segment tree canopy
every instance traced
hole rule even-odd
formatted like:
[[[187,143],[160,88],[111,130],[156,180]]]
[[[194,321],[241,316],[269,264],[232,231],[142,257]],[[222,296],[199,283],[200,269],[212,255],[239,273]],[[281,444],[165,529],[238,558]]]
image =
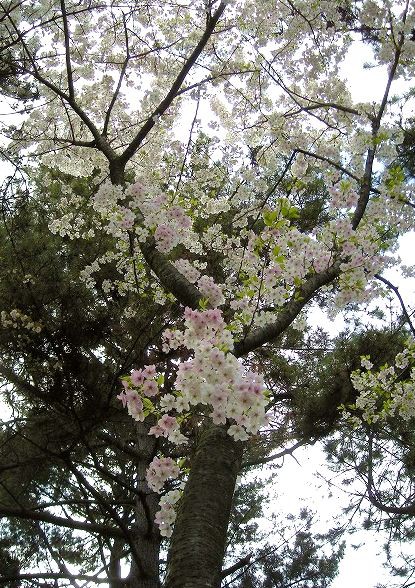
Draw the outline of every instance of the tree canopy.
[[[399,237],[414,229],[412,104],[415,61],[415,8],[408,0],[230,1],[10,1],[0,3],[0,92],[3,97],[1,157],[3,161],[0,285],[0,334],[3,419],[0,458],[0,583],[10,586],[99,585],[151,588],[328,586],[335,575],[344,547],[336,530],[313,533],[311,512],[304,510],[274,524],[279,531],[264,537],[257,520],[267,512],[264,484],[246,474],[259,465],[273,472],[272,465],[301,446],[323,440],[333,469],[350,470],[363,489],[351,506],[366,513],[365,527],[386,526],[392,538],[412,538],[415,393],[415,358],[412,310],[388,272],[411,277],[411,268],[402,268],[397,253]],[[357,45],[369,56],[368,69],[377,68],[382,86],[368,103],[354,102],[343,69],[350,49]],[[317,307],[330,321],[341,312],[349,328],[334,339],[311,323]],[[385,298],[394,301],[394,311],[385,311]]]

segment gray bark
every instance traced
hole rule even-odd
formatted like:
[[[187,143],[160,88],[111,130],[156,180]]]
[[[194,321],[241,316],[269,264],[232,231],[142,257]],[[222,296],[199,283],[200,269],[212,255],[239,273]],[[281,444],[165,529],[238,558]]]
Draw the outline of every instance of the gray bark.
[[[235,442],[226,432],[226,427],[210,425],[202,434],[192,461],[192,466],[178,512],[170,547],[167,565],[167,572],[164,588],[216,588],[220,587],[222,564],[225,550],[227,530],[237,475],[240,469],[243,446],[241,442]]]
[[[156,439],[148,435],[149,425],[145,423],[137,423],[138,449],[142,458],[137,461],[137,489],[141,495],[137,498],[136,509],[136,521],[131,533],[135,545],[140,558],[139,562],[133,560],[128,578],[128,588],[160,588],[160,583],[159,563],[160,535],[158,528],[154,522],[155,514],[158,509],[158,502],[159,496],[148,488],[145,476],[148,465],[155,453]]]

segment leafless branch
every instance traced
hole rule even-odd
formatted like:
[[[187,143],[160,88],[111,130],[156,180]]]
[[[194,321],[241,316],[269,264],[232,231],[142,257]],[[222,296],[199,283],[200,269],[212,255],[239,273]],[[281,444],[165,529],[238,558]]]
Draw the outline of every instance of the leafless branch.
[[[405,506],[388,506],[384,504],[379,496],[374,484],[373,473],[373,444],[374,434],[372,430],[368,430],[368,468],[367,489],[369,501],[377,508],[383,512],[391,514],[404,515],[415,515],[415,501]]]
[[[276,454],[272,454],[272,455],[264,458],[256,459],[249,460],[242,463],[242,468],[253,467],[251,466],[261,465],[281,458],[287,455],[292,455],[296,449],[300,447],[311,443],[307,440],[300,440],[291,447],[281,451]]]
[[[412,321],[405,304],[397,286],[393,285],[389,280],[378,274],[375,274],[375,278],[382,282],[389,288],[393,291],[398,299],[401,306],[402,311],[407,322],[410,328],[412,334],[415,338],[415,327],[412,322]]]
[[[252,556],[252,554],[248,554],[237,562],[231,566],[222,570],[221,575],[222,579],[232,574],[250,563]]]

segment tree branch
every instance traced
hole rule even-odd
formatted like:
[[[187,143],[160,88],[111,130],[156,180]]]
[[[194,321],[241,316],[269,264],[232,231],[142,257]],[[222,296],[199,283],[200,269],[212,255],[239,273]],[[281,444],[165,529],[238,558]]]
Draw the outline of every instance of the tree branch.
[[[245,566],[250,564],[252,556],[252,554],[248,554],[233,565],[227,568],[223,569],[221,573],[221,577],[222,579],[232,574],[240,569]]]
[[[0,506],[0,519],[8,517],[40,521],[63,527],[85,531],[91,533],[98,533],[106,537],[117,538],[119,537],[124,538],[124,533],[119,529],[115,527],[111,527],[95,523],[88,523],[54,515],[44,512],[40,513],[35,511],[21,508],[15,508],[4,506]]]
[[[108,502],[104,500],[100,493],[90,484],[86,478],[74,465],[69,458],[66,461],[68,467],[76,477],[80,485],[85,487],[92,495],[99,500],[103,508],[113,519],[119,526],[123,536],[131,549],[131,554],[139,570],[142,577],[146,577],[145,569],[140,555],[137,550],[136,546],[126,525],[117,512]]]
[[[359,198],[352,220],[352,228],[356,229],[362,218],[368,202],[372,186],[372,180],[373,166],[376,150],[376,141],[382,118],[385,111],[392,82],[394,78],[399,61],[404,41],[404,36],[401,32],[399,43],[396,48],[393,62],[390,69],[386,86],[380,107],[375,119],[372,122],[372,136],[373,146],[368,149],[365,166],[365,169],[359,193]]]
[[[279,453],[269,456],[265,458],[258,459],[254,459],[247,461],[242,462],[242,468],[253,467],[251,466],[261,465],[283,457],[286,455],[292,455],[295,450],[300,447],[308,444],[312,444],[312,442],[307,440],[301,440],[296,443],[291,447],[281,451]]]
[[[146,262],[156,275],[165,289],[176,297],[177,300],[183,305],[196,310],[199,306],[199,301],[203,298],[199,290],[180,273],[156,247],[156,243],[154,237],[150,237],[146,242],[140,244],[141,251]]]
[[[327,163],[353,179],[358,182],[362,179],[352,173],[343,166],[337,162],[325,156],[300,148],[295,148],[295,152],[301,153],[305,155],[313,158]]]
[[[404,315],[406,320],[409,325],[412,334],[415,338],[415,328],[412,322],[409,314],[399,291],[398,287],[394,286],[391,282],[379,274],[375,274],[375,278],[382,282],[395,293],[399,301]]]
[[[369,501],[378,509],[389,514],[408,515],[415,515],[415,501],[408,505],[400,507],[394,506],[386,506],[378,497],[374,486],[373,473],[373,431],[369,431],[368,436],[368,472],[367,489]]]
[[[121,88],[122,82],[126,73],[127,68],[130,58],[129,46],[129,42],[127,28],[125,20],[125,15],[123,15],[123,21],[125,38],[126,54],[121,70],[118,81],[105,116],[105,119],[102,133],[106,138],[110,121],[111,113],[115,104]]]
[[[111,435],[107,433],[103,432],[98,432],[97,435],[98,438],[106,442],[110,445],[112,445],[121,451],[125,453],[131,457],[135,460],[143,460],[143,455],[138,451],[129,445],[120,441]]]
[[[226,2],[221,2],[214,14],[207,20],[205,31],[195,48],[185,62],[167,94],[152,113],[135,137],[124,151],[119,158],[120,163],[123,165],[132,157],[155,124],[157,119],[165,113],[176,97],[186,77],[206,46],[218,22],[226,7]]]
[[[66,67],[68,83],[68,90],[70,99],[74,101],[75,94],[74,90],[73,75],[71,63],[70,50],[70,40],[68,23],[65,2],[65,0],[60,0],[61,10],[63,23],[64,33],[65,55]]]
[[[340,262],[336,262],[324,271],[311,276],[296,292],[277,315],[275,322],[269,324],[250,333],[241,341],[236,343],[234,349],[234,353],[236,357],[240,357],[271,341],[277,337],[292,323],[299,313],[321,287],[330,283],[339,275],[340,269]]]
[[[104,583],[108,584],[110,582],[114,583],[125,584],[126,579],[123,579],[114,577],[100,578],[83,574],[73,574],[58,572],[60,573],[46,572],[47,573],[41,572],[37,573],[32,573],[4,576],[0,576],[0,584],[4,584],[15,581],[35,579],[53,579],[57,580],[60,579],[81,580],[93,582],[97,584]]]

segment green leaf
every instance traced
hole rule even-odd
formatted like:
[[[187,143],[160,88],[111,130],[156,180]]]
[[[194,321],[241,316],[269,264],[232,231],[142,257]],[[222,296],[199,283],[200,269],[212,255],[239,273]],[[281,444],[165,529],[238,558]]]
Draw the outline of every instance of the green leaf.
[[[350,180],[342,179],[339,183],[339,185],[340,189],[344,192],[348,191],[351,187],[351,182]]]
[[[144,413],[147,409],[148,413],[147,414],[153,413],[155,409],[153,402],[148,398],[147,397],[143,397],[142,400],[145,410]]]
[[[290,220],[294,220],[299,218],[300,217],[300,213],[297,207],[293,206],[289,209],[287,216]]]
[[[373,145],[376,146],[380,145],[382,142],[388,139],[388,133],[384,132],[380,132],[377,136],[373,138]]]
[[[199,308],[202,310],[206,310],[208,306],[209,302],[209,300],[207,298],[203,298],[199,300]]]
[[[264,211],[263,214],[263,218],[266,226],[271,226],[274,224],[278,217],[278,211]]]
[[[391,168],[390,168],[388,172],[388,176],[385,181],[386,186],[390,189],[396,187],[400,186],[405,180],[405,174],[401,166],[397,165]]]

